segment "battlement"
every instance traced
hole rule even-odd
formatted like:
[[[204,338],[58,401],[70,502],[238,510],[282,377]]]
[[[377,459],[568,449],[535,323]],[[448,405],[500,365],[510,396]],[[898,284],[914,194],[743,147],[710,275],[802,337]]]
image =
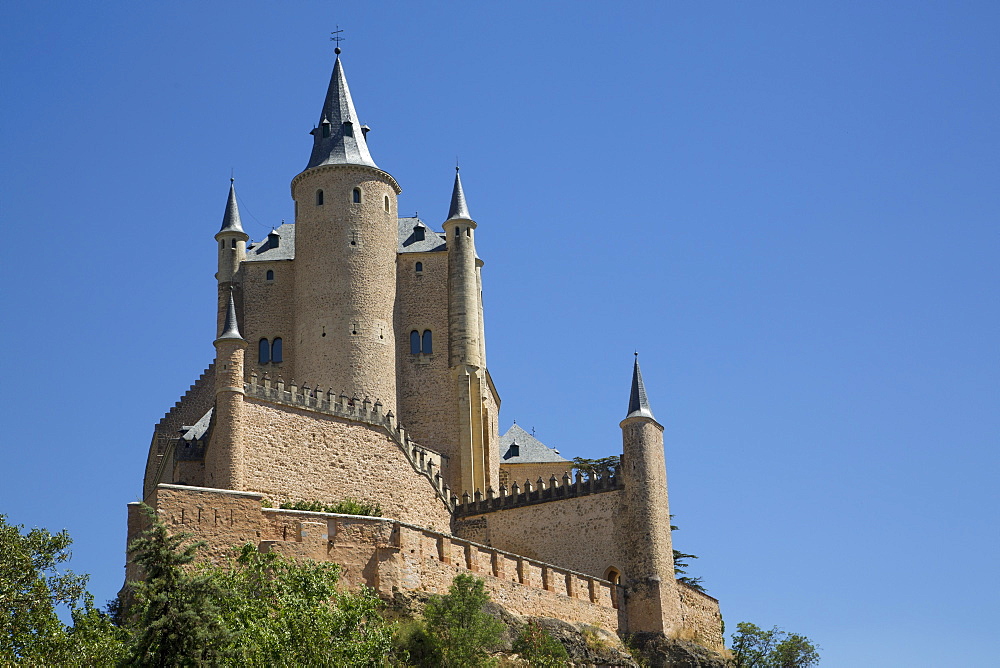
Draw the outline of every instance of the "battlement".
[[[441,474],[442,462],[447,463],[448,457],[429,448],[420,445],[410,439],[405,428],[396,418],[391,410],[383,413],[381,400],[376,398],[374,403],[367,394],[355,392],[349,395],[344,391],[324,390],[317,386],[310,387],[309,383],[297,384],[293,379],[287,385],[280,376],[273,382],[267,374],[260,378],[253,370],[244,386],[246,396],[272,403],[330,415],[343,419],[370,425],[382,429],[402,451],[414,470],[427,478],[438,496],[451,511],[458,502]]]
[[[559,480],[553,474],[547,482],[540,478],[533,484],[527,480],[521,488],[515,481],[509,490],[501,484],[499,495],[492,488],[488,489],[485,497],[478,489],[472,497],[467,493],[463,493],[461,501],[457,499],[453,507],[453,513],[456,518],[571,498],[619,490],[624,488],[623,478],[612,473],[602,477],[594,475],[585,478],[581,472],[577,471],[575,481],[571,479],[570,474],[567,470]]]
[[[211,384],[214,378],[215,363],[213,362],[202,372],[198,378],[171,408],[159,421],[153,431],[159,431],[166,428],[172,417],[183,407],[187,400],[197,394],[204,388]]]

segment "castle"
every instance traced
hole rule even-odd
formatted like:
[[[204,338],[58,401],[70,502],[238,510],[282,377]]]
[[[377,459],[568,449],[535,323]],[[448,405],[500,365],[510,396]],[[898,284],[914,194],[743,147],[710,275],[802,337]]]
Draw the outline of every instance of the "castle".
[[[233,184],[218,233],[218,306],[215,360],[154,429],[144,476],[143,497],[165,520],[208,541],[208,559],[222,556],[234,545],[252,541],[262,550],[341,563],[348,585],[369,585],[385,598],[407,591],[444,592],[456,572],[471,571],[484,579],[494,599],[515,613],[554,617],[622,632],[689,633],[711,647],[723,646],[718,601],[675,581],[662,428],[652,414],[636,358],[627,410],[622,422],[622,463],[605,476],[572,474],[572,463],[516,426],[499,435],[500,396],[488,372],[482,294],[484,262],[476,252],[476,229],[457,169],[448,213],[439,232],[418,218],[398,216],[399,184],[372,157],[349,90],[339,49],[305,169],[290,181],[296,217],[253,244],[243,229]],[[330,504],[349,498],[381,506],[384,518],[278,509],[279,502],[314,500]],[[137,503],[129,505],[129,540],[142,530],[143,516]],[[138,577],[130,564],[126,578]]]

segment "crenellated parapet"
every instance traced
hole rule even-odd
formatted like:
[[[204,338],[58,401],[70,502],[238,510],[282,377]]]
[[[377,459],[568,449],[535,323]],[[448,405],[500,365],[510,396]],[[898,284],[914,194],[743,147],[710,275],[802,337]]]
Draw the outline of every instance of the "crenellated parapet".
[[[478,489],[473,496],[463,492],[461,500],[457,499],[452,511],[455,517],[461,517],[566,499],[619,490],[624,487],[622,478],[612,473],[601,477],[594,475],[587,477],[577,470],[575,480],[566,471],[560,479],[553,475],[546,481],[539,477],[534,484],[529,479],[521,486],[514,482],[509,489],[501,484],[498,494],[490,487],[485,495]]]
[[[363,392],[353,392],[349,394],[344,390],[325,389],[305,383],[297,384],[293,378],[287,383],[279,376],[273,380],[267,375],[260,377],[253,371],[244,386],[245,396],[273,403],[330,415],[346,420],[363,423],[381,429],[402,451],[414,470],[427,478],[438,496],[451,511],[459,501],[445,482],[441,472],[442,462],[448,459],[445,455],[420,445],[413,441],[391,410],[383,411],[384,406],[379,398],[373,399]]]

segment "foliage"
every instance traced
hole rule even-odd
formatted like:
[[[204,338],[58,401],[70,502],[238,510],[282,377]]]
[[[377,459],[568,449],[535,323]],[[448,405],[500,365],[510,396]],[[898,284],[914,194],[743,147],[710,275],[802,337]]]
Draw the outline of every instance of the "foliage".
[[[735,668],[805,668],[819,664],[818,648],[806,637],[796,634],[789,634],[776,627],[766,631],[751,623],[743,622],[737,624],[737,632],[732,635],[731,649]]]
[[[334,504],[327,504],[317,501],[305,501],[283,502],[278,507],[283,509],[340,514],[359,515],[374,517],[382,517],[382,510],[379,504],[363,502],[348,498]]]
[[[529,620],[519,633],[513,644],[513,650],[529,662],[532,668],[556,668],[568,665],[569,657],[565,647],[534,620]]]
[[[144,506],[152,525],[128,547],[128,552],[144,574],[145,580],[132,584],[136,605],[128,617],[136,627],[126,661],[129,665],[197,665],[217,662],[229,655],[232,634],[221,618],[217,601],[227,595],[210,571],[185,569],[204,542],[191,542],[189,533],[170,534],[166,525],[160,522],[151,508]]]
[[[573,458],[573,468],[585,474],[589,479],[593,477],[604,477],[614,473],[618,470],[620,463],[620,457],[616,455],[596,459],[577,457]]]
[[[69,648],[70,640],[66,628],[58,618],[57,606],[65,606],[74,611],[89,604],[85,589],[89,576],[61,570],[60,565],[69,560],[71,539],[65,530],[54,535],[44,529],[34,528],[24,534],[22,525],[9,525],[5,515],[0,515],[0,594],[0,663],[7,664],[21,660],[30,663],[44,663],[46,659],[59,656]]]
[[[394,636],[394,644],[397,649],[397,653],[406,661],[405,665],[421,668],[433,668],[442,665],[441,653],[434,640],[428,632],[426,624],[421,620],[410,620],[397,625]]]
[[[696,555],[684,553],[675,549],[673,550],[674,568],[675,574],[680,576],[676,580],[700,592],[705,593],[705,589],[701,583],[703,579],[700,577],[690,577],[686,575],[689,565],[687,559],[698,559]]]
[[[381,665],[391,649],[391,635],[377,612],[381,601],[367,588],[356,594],[338,590],[339,566],[331,563],[291,560],[273,553],[261,554],[253,544],[246,544],[226,569],[205,568],[208,573],[214,571],[218,582],[228,593],[220,602],[222,618],[234,633],[233,661],[239,665],[256,666],[374,666]]]
[[[449,668],[470,668],[493,665],[488,652],[497,646],[504,625],[482,610],[489,599],[482,580],[467,574],[459,574],[454,579],[447,595],[433,597],[427,604],[425,611],[426,631],[433,645],[440,654],[440,665]]]

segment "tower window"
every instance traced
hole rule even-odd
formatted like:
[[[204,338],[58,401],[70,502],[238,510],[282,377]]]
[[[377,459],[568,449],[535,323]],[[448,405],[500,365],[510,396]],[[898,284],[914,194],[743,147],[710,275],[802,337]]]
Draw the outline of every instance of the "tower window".
[[[415,265],[415,270],[417,273],[421,273],[423,271],[423,267],[422,262],[416,262]]]
[[[322,138],[326,138],[330,137],[331,133],[331,127],[329,122],[324,122],[322,125]]]
[[[237,246],[237,242],[235,238],[231,240],[231,248],[235,249]]]
[[[224,250],[225,248],[225,243],[223,239],[221,242],[220,240],[220,250]]]
[[[390,201],[388,195],[384,196],[384,210],[387,212],[391,211],[390,210]]]
[[[419,226],[415,226],[413,232],[415,241],[421,241],[425,240],[425,227],[417,225]]]
[[[259,340],[258,351],[258,362],[261,364],[266,364],[270,362],[270,346],[269,342],[265,337]]]
[[[322,189],[316,191],[316,205],[320,206],[324,204],[324,194]]]
[[[455,229],[455,237],[458,238],[460,234],[460,230],[457,226]]]
[[[349,121],[343,122],[343,132],[345,137],[354,137],[353,127],[353,123]]]
[[[361,191],[358,187],[352,190],[352,203],[361,203]]]
[[[465,230],[466,236],[472,237],[471,236],[471,228],[466,228]]]
[[[271,345],[271,361],[275,363],[281,363],[283,359],[282,352],[282,340],[280,337],[274,339]]]
[[[416,355],[420,353],[420,335],[417,330],[413,330],[410,334],[410,346],[412,355]]]
[[[266,280],[269,281],[273,281],[274,279],[274,271],[272,270],[267,270],[266,273]]]
[[[425,330],[422,336],[421,351],[425,354],[432,354],[432,334],[430,330]]]

